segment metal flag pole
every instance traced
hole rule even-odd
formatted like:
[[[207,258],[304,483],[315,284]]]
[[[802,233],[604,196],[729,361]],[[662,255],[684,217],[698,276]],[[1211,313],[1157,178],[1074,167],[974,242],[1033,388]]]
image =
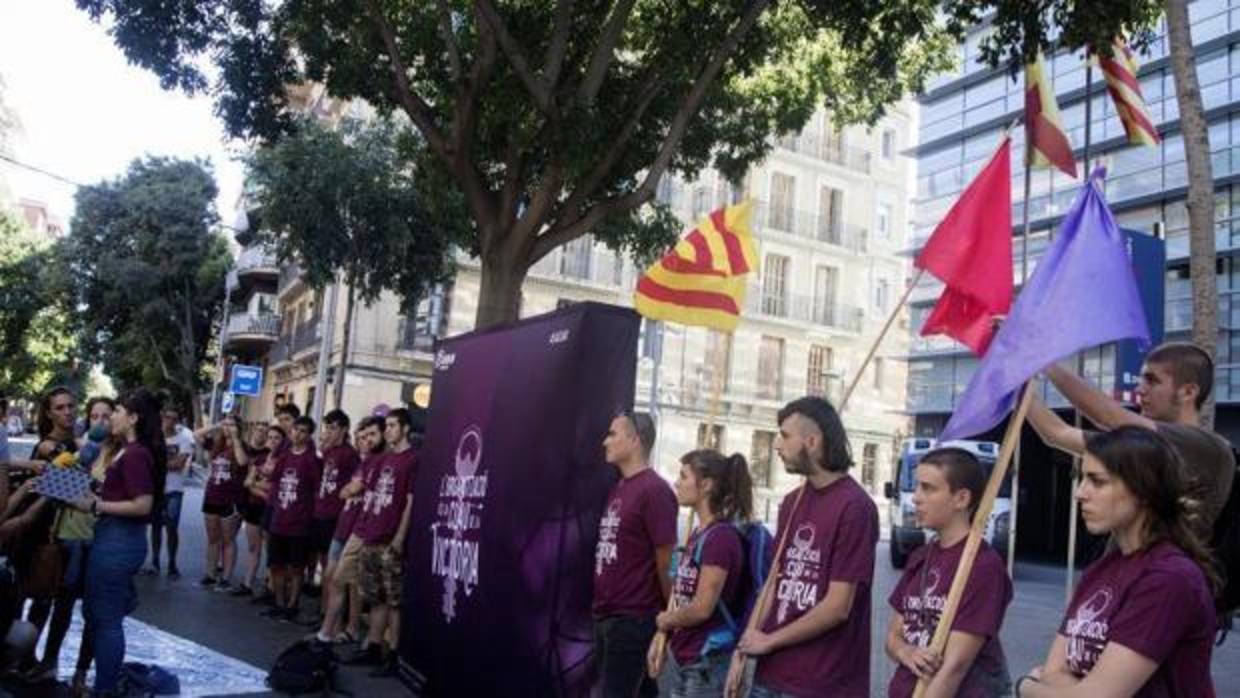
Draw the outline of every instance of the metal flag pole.
[[[1078,505],[1076,494],[1080,479],[1081,455],[1074,455],[1070,479],[1071,485],[1069,508],[1070,512],[1069,534],[1065,580],[1065,603],[1070,602],[1074,591],[1075,581],[1075,560],[1078,529]],[[1086,49],[1085,102],[1085,128],[1083,154],[1083,168],[1086,181],[1090,179],[1089,162],[1089,153],[1091,144],[1092,82],[1092,65],[1088,48]],[[1082,427],[1082,412],[1074,406],[1074,425],[1079,431]],[[1082,376],[1084,367],[1084,355],[1078,351],[1076,365],[1077,374]]]

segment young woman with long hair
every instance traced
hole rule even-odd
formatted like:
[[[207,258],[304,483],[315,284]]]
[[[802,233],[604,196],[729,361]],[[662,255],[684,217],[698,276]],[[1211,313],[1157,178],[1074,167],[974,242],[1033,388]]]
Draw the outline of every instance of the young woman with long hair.
[[[266,533],[263,522],[275,457],[281,451],[287,440],[285,432],[277,425],[257,425],[253,432],[263,434],[262,448],[252,448],[252,456],[245,482],[247,496],[242,508],[248,556],[245,577],[241,585],[233,594],[237,596],[246,596],[258,593],[257,579],[263,550],[266,545]],[[252,444],[258,440],[254,437]]]
[[[238,503],[245,493],[244,484],[250,455],[242,435],[242,427],[234,416],[226,416],[219,424],[198,430],[194,434],[196,441],[202,441],[209,435],[213,436],[202,508],[207,539],[206,554],[207,570],[199,585],[227,592],[231,589],[231,580],[236,560],[236,536],[241,520],[238,510]]]
[[[750,520],[753,508],[752,483],[745,457],[737,453],[727,457],[716,451],[702,448],[682,456],[680,473],[675,488],[678,504],[693,509],[698,521],[679,557],[672,592],[673,608],[656,616],[657,629],[668,635],[670,694],[674,698],[703,698],[722,695],[730,656],[737,637],[727,644],[712,646],[711,634],[729,627],[729,621],[740,623],[744,579],[745,549],[737,524]],[[648,671],[653,678],[663,672],[664,653],[657,652],[659,642],[657,635],[648,652]]]
[[[1095,696],[1161,696],[1183,698],[1215,695],[1209,671],[1216,621],[1212,592],[1220,586],[1209,552],[1193,531],[1196,502],[1188,498],[1183,462],[1168,442],[1155,431],[1133,426],[1090,436],[1086,443],[1082,480],[1076,492],[1085,526],[1095,535],[1110,534],[1109,550],[1084,572],[1044,665],[1018,680],[1016,693],[1023,698],[1085,698]]]
[[[111,432],[121,443],[119,451],[108,464],[98,494],[85,497],[77,506],[97,516],[92,554],[88,561],[84,614],[93,639],[96,658],[95,696],[115,696],[125,653],[123,619],[136,608],[137,602],[133,579],[148,554],[146,530],[150,514],[164,491],[167,453],[162,429],[159,400],[146,389],[138,389],[121,398],[110,420]]]

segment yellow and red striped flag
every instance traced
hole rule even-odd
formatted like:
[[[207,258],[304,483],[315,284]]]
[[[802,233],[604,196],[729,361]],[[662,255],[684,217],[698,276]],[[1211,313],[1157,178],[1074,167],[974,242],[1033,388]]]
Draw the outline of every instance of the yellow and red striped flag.
[[[1099,64],[1104,75],[1108,89],[1131,144],[1157,145],[1160,139],[1141,92],[1140,84],[1137,78],[1138,66],[1135,55],[1123,40],[1116,37],[1111,57],[1099,57]]]
[[[751,203],[746,201],[736,205],[714,211],[702,219],[668,254],[648,268],[638,282],[634,296],[636,310],[647,318],[707,327],[732,332],[738,324],[746,287],[745,276],[757,266],[757,254],[750,227]]]
[[[1047,78],[1041,53],[1040,52],[1034,62],[1027,64],[1025,72],[1025,105],[1026,163],[1033,167],[1054,167],[1075,178],[1077,174],[1076,165],[1070,140],[1063,128],[1054,92]]]

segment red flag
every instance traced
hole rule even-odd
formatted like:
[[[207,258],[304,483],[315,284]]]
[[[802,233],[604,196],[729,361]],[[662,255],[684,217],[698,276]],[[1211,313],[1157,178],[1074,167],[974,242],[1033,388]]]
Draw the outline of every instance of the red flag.
[[[983,355],[994,333],[994,317],[1007,314],[1012,302],[1013,292],[1010,150],[1010,137],[1005,136],[991,160],[970,184],[937,227],[914,262],[918,268],[928,271],[945,283],[946,288],[921,330],[922,335],[945,334],[967,346],[977,355]]]

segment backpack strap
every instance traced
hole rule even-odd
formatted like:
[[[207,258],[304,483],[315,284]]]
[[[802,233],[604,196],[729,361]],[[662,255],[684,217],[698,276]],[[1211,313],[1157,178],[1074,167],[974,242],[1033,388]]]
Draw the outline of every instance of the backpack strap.
[[[692,560],[700,572],[702,551],[707,538],[719,522],[712,522],[702,533],[695,545]],[[724,598],[719,598],[716,603],[716,610],[723,618],[730,631],[736,633],[739,628],[734,618],[728,609]],[[731,521],[728,525],[741,537],[743,554],[745,547],[745,538],[741,525]]]

